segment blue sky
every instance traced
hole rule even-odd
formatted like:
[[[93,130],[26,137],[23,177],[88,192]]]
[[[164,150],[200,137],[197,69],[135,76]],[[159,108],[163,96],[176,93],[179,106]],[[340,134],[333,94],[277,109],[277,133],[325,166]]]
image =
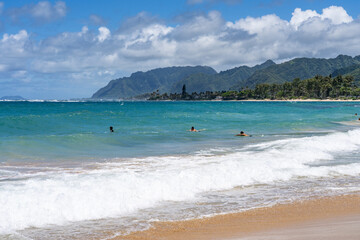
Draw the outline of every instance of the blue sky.
[[[304,0],[300,1],[280,0],[182,0],[175,1],[163,0],[152,1],[140,0],[125,1],[105,0],[38,1],[21,0],[0,1],[0,97],[6,95],[19,95],[32,99],[60,99],[89,97],[98,89],[106,85],[109,80],[129,75],[136,71],[144,71],[158,67],[196,65],[209,65],[218,71],[242,65],[254,65],[270,59],[280,62],[297,57],[335,57],[339,54],[360,55],[360,22],[359,18],[360,2],[353,0],[334,1],[330,0]]]

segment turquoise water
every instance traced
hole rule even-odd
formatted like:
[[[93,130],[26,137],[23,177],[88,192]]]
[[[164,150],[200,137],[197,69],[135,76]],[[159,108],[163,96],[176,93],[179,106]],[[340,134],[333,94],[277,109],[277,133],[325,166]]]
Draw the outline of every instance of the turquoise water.
[[[355,120],[354,114],[359,108],[359,103],[301,103],[279,102],[146,102],[68,103],[0,102],[0,136],[2,140],[0,147],[0,162],[29,161],[98,161],[116,157],[131,157],[186,153],[216,146],[243,144],[243,142],[254,142],[294,134],[307,135],[316,132],[326,132],[345,128],[336,122]],[[233,136],[242,130],[252,135],[252,139],[240,139]],[[196,134],[187,131],[192,126],[202,131]],[[115,133],[109,133],[109,126],[114,126]]]
[[[0,102],[0,239],[105,239],[132,231],[142,230],[150,226],[153,221],[181,220],[239,211],[307,198],[353,193],[360,193],[360,122],[355,114],[360,112],[360,103],[356,102]],[[252,137],[235,137],[241,131],[248,133]],[[201,132],[187,131],[193,126]],[[116,132],[110,133],[108,126],[113,126]]]

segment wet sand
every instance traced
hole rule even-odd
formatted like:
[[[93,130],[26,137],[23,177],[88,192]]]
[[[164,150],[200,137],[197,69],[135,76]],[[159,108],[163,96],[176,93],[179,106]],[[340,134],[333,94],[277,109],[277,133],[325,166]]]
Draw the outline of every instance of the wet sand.
[[[360,240],[360,215],[351,216],[334,218],[325,220],[312,221],[296,225],[296,226],[286,228],[282,228],[270,231],[256,233],[246,237],[237,238],[229,239],[230,240],[302,240],[306,239],[315,240]]]
[[[134,239],[138,240],[147,239],[167,239],[171,240],[180,239],[196,240],[211,239],[219,240],[222,239],[245,239],[250,240],[261,239],[291,239],[295,240],[300,239],[339,239],[339,236],[350,236],[342,239],[360,239],[360,195],[345,195],[343,196],[329,197],[285,204],[280,204],[270,207],[260,208],[238,213],[228,214],[206,218],[193,220],[172,222],[155,222],[149,230],[133,233],[129,235],[116,238],[114,239]],[[337,231],[329,231],[329,225],[337,226]]]

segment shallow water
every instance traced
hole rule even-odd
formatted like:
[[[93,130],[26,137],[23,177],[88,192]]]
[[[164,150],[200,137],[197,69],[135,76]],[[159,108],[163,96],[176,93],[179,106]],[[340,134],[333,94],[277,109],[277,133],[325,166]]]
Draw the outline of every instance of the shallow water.
[[[339,102],[104,102],[0,102],[0,229],[0,237],[12,239],[83,238],[88,235],[100,238],[146,228],[151,221],[157,221],[185,219],[237,211],[310,197],[355,192],[359,192],[360,160],[360,129],[354,113],[359,112],[359,103]],[[234,137],[241,130],[252,135],[252,137]],[[187,131],[192,126],[202,131],[197,133]],[[109,126],[114,126],[115,133],[109,133]]]

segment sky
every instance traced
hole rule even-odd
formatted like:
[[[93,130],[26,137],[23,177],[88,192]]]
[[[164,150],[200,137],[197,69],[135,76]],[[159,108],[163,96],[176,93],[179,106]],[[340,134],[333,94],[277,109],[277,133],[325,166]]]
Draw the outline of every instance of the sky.
[[[271,59],[278,63],[299,57],[333,58],[340,54],[355,56],[360,55],[360,1],[356,0],[173,0],[86,0],[37,1],[33,0],[0,0],[0,96],[13,96],[18,95],[30,99],[56,99],[87,98],[100,88],[105,86],[110,80],[128,76],[137,71],[145,71],[161,67],[206,65],[220,71],[243,65],[252,66]]]

